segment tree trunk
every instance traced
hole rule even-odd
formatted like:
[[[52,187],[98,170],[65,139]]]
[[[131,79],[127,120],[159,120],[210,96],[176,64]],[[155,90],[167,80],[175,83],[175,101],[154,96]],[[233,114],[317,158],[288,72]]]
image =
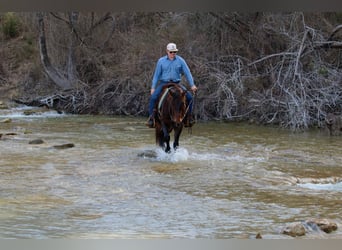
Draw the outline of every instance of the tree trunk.
[[[67,72],[68,80],[72,82],[75,82],[77,78],[76,77],[75,58],[75,47],[74,49],[75,43],[75,34],[74,36],[75,29],[75,25],[78,20],[78,13],[76,12],[71,12],[69,15],[69,19],[71,28],[71,32],[70,36],[68,53],[67,66]]]
[[[38,13],[37,14],[38,21],[39,35],[39,44],[41,61],[43,65],[44,69],[46,73],[53,82],[60,87],[65,90],[68,89],[72,89],[73,85],[71,80],[66,77],[54,67],[52,65],[49,58],[47,50],[45,31],[44,17],[44,13],[40,12]]]

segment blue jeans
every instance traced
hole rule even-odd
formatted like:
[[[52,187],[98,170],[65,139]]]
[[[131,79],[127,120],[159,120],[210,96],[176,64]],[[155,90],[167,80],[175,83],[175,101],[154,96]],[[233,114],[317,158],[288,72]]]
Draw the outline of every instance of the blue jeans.
[[[153,109],[155,108],[155,104],[162,91],[163,86],[164,86],[169,83],[167,82],[160,82],[159,84],[150,98],[149,109],[149,115],[150,117],[153,113]],[[192,114],[193,107],[192,103],[193,104],[192,100],[193,98],[189,91],[187,91],[185,87],[181,85],[180,85],[186,92],[186,97],[187,103],[189,106],[189,114]]]

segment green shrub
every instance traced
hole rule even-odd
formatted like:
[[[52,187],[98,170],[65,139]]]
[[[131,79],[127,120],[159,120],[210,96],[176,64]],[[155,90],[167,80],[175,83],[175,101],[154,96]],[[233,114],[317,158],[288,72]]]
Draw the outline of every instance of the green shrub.
[[[21,23],[19,19],[14,13],[10,12],[9,12],[5,14],[2,19],[2,23],[1,28],[5,38],[13,38],[17,37],[20,33],[21,27]]]
[[[327,68],[326,68],[322,66],[323,67],[319,68],[318,73],[324,77],[328,77],[328,72]]]

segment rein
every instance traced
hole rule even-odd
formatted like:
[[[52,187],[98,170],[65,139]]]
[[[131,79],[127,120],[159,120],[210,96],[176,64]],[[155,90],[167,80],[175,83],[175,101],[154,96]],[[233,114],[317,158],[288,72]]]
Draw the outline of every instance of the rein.
[[[185,118],[189,110],[190,104],[193,102],[193,98],[190,103],[189,104],[189,105],[187,105],[184,115],[181,120],[182,120],[182,123]]]

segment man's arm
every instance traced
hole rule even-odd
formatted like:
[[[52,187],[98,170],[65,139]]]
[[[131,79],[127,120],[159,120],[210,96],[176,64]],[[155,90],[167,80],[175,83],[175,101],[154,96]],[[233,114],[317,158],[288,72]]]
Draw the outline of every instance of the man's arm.
[[[193,77],[187,64],[184,59],[183,61],[182,59],[182,69],[185,76],[191,88],[192,87],[195,85],[194,82]]]
[[[184,59],[183,61],[182,59],[182,64],[183,72],[186,77],[189,84],[193,93],[195,93],[197,91],[197,87],[194,82],[193,77],[187,64]]]
[[[158,60],[154,73],[152,81],[151,90],[156,88],[161,72],[161,60]],[[151,93],[152,95],[152,92]]]

